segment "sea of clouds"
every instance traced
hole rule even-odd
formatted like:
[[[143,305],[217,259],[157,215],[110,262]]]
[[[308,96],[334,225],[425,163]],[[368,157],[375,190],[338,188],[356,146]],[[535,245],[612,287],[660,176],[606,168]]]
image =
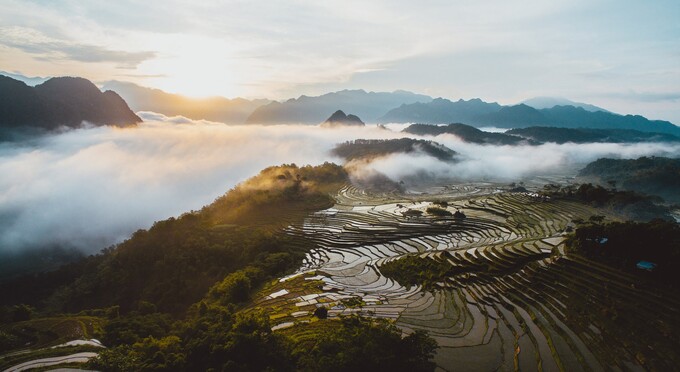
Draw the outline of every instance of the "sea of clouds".
[[[153,222],[201,208],[240,182],[256,174],[265,167],[285,163],[320,164],[326,161],[342,162],[329,152],[337,143],[360,138],[397,138],[414,136],[372,126],[329,129],[300,125],[262,126],[233,126],[142,112],[145,122],[134,128],[93,127],[73,130],[28,141],[0,143],[0,232],[0,254],[48,246],[74,247],[90,254],[121,241],[137,229],[150,227]],[[589,162],[601,157],[634,158],[653,155],[680,156],[680,144],[575,144],[530,146],[483,146],[465,143],[450,134],[433,138],[459,153],[458,162],[443,162],[422,154],[400,154],[377,159],[365,165],[366,171],[377,171],[395,180],[426,173],[441,178],[450,178],[466,181],[483,180],[508,182]],[[402,126],[387,126],[396,130]]]

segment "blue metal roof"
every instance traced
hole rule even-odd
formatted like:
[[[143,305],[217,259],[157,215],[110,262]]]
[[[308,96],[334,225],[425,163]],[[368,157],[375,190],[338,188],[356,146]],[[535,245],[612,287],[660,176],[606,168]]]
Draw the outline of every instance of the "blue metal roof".
[[[637,268],[650,271],[654,269],[657,265],[654,263],[646,261],[639,261],[636,266],[637,266]]]

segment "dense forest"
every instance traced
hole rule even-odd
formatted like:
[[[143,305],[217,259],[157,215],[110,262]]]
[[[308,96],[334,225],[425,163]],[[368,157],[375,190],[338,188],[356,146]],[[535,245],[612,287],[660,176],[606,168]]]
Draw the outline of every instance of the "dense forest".
[[[605,223],[600,218],[594,218],[587,221],[579,221],[579,225],[568,241],[568,245],[570,252],[579,254],[622,270],[653,280],[658,285],[676,287],[680,281],[680,225],[674,222],[658,220],[643,223],[630,221]],[[641,261],[647,261],[652,263],[656,266],[651,271],[641,270],[636,265]]]
[[[588,183],[564,186],[560,186],[551,184],[545,185],[541,193],[545,196],[572,199],[599,208],[611,211],[625,218],[635,220],[646,220],[661,219],[672,220],[669,208],[663,205],[662,201],[659,197],[646,195],[633,191],[623,191],[612,188],[606,188],[602,186]]]
[[[471,126],[459,123],[445,125],[413,124],[402,131],[404,132],[419,135],[425,135],[436,136],[442,134],[452,134],[467,142],[480,144],[503,145],[539,145],[544,143],[622,143],[657,142],[680,142],[680,137],[671,134],[663,133],[645,132],[627,129],[602,129],[580,128],[545,127],[539,126],[511,129],[503,133],[486,132]]]
[[[504,133],[521,137],[539,142],[552,142],[560,144],[569,143],[626,143],[649,142],[673,142],[680,141],[680,137],[670,134],[664,133],[644,132],[636,130],[626,129],[604,129],[582,128],[540,127],[519,128],[511,129]]]
[[[442,134],[451,134],[456,136],[467,142],[480,144],[501,145],[516,145],[537,144],[537,142],[516,136],[503,133],[498,133],[486,132],[471,126],[459,123],[454,123],[442,126],[423,124],[413,124],[403,130],[403,132],[419,135],[425,135],[436,136]]]
[[[333,154],[347,160],[369,160],[374,158],[399,153],[408,153],[421,152],[444,161],[453,161],[456,155],[456,152],[438,143],[431,141],[411,139],[412,138],[400,138],[402,139],[379,140],[369,140],[361,139],[345,142],[338,145],[332,150]]]
[[[420,257],[417,255],[409,255],[397,260],[390,261],[382,265],[380,269],[382,274],[399,282],[400,284],[408,287],[420,285],[427,290],[432,290],[436,288],[436,284],[450,277],[457,275],[467,269],[452,266],[447,261],[438,261],[427,258]],[[450,255],[450,253],[444,252],[443,257]]]
[[[642,157],[637,159],[615,159],[603,158],[589,164],[579,172],[579,177],[584,180],[597,182],[603,184],[608,183],[620,189],[635,191],[651,195],[659,196],[672,203],[680,203],[680,195],[680,159],[660,157]]]

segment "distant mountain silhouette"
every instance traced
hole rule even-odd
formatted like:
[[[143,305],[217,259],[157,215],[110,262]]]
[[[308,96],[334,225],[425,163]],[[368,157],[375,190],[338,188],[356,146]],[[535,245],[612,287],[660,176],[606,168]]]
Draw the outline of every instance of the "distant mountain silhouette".
[[[487,103],[479,99],[473,99],[466,101],[461,99],[455,102],[442,98],[438,98],[425,103],[404,104],[397,108],[391,110],[377,120],[381,123],[412,123],[439,124],[461,122],[470,123],[475,121],[478,116],[494,113],[500,110],[503,107],[496,103]]]
[[[538,144],[537,142],[520,137],[508,134],[486,132],[468,125],[457,123],[446,125],[441,126],[425,124],[413,124],[403,130],[402,132],[420,135],[428,135],[435,136],[446,133],[455,135],[460,138],[465,142],[481,144],[504,145],[515,145]]]
[[[538,110],[527,105],[523,104],[512,106],[501,106],[495,103],[487,103],[477,99],[453,102],[445,99],[436,99],[429,103],[423,104],[409,104],[390,111],[380,118],[379,122],[441,124],[445,124],[453,122],[462,122],[476,127],[493,126],[504,128],[524,128],[534,126],[543,126],[572,128],[623,129],[636,130],[644,132],[664,133],[680,136],[680,128],[667,121],[657,120],[650,120],[638,115],[620,115],[604,111],[590,112],[581,107],[567,106],[557,106],[547,109]]]
[[[430,102],[432,98],[427,96],[404,91],[386,92],[367,92],[363,90],[344,90],[315,97],[301,96],[296,99],[290,99],[284,102],[273,102],[260,107],[253,112],[245,122],[259,124],[293,124],[297,123],[308,124],[317,124],[325,120],[329,112],[340,109],[346,112],[351,112],[369,122],[374,122],[387,111],[403,104],[409,104],[417,102]]]
[[[520,103],[522,103],[536,109],[547,109],[552,108],[556,106],[571,106],[583,108],[584,110],[592,112],[602,111],[605,112],[609,112],[609,111],[600,107],[593,105],[585,103],[580,102],[576,102],[568,99],[556,97],[533,97],[535,98],[528,99]]]
[[[72,77],[52,78],[41,84],[31,88],[21,81],[0,75],[0,129],[5,131],[31,128],[51,130],[62,126],[71,127],[78,127],[85,121],[95,125],[130,126],[142,121],[139,117],[132,112],[123,99],[117,93],[110,91],[101,92],[91,81],[82,78]]]
[[[554,142],[560,144],[569,142],[574,143],[592,143],[597,142],[620,143],[655,142],[673,142],[680,141],[680,137],[664,133],[643,132],[635,130],[617,129],[566,128],[552,127],[530,127],[526,128],[519,128],[508,130],[506,133],[541,142]]]
[[[11,78],[17,80],[21,81],[30,86],[34,86],[45,82],[51,78],[49,77],[31,77],[23,75],[17,73],[13,73],[0,70],[0,74]]]
[[[346,115],[342,110],[338,110],[331,115],[328,119],[321,124],[322,127],[327,127],[350,126],[365,126],[365,123],[358,117],[352,114]]]
[[[190,98],[156,89],[140,86],[134,83],[115,81],[109,81],[102,87],[115,91],[123,97],[134,111],[151,111],[163,114],[167,116],[182,116],[192,119],[199,120],[203,119],[231,124],[243,124],[248,116],[258,107],[267,104],[271,100],[263,99],[248,100],[241,98],[229,99],[222,97],[215,97],[199,99]]]
[[[526,127],[526,126],[545,125],[547,120],[541,112],[529,106],[522,104],[512,106],[503,106],[499,111],[487,114],[480,115],[476,118],[475,122],[483,125],[507,128]]]
[[[494,126],[502,128],[553,127],[634,130],[642,132],[669,134],[680,137],[680,128],[667,121],[647,119],[638,115],[619,115],[595,106],[559,98],[537,97],[515,106],[503,106],[478,99],[452,101],[404,91],[384,92],[367,92],[363,90],[343,90],[314,97],[304,96],[282,102],[265,100],[228,99],[221,97],[194,99],[125,82],[111,81],[103,85],[106,90],[103,94],[92,82],[79,78],[53,78],[33,87],[10,77],[0,75],[0,129],[23,127],[51,129],[61,126],[75,127],[86,121],[94,124],[129,125],[141,121],[129,108],[139,111],[152,111],[171,116],[179,115],[194,119],[203,119],[234,124],[252,123],[267,124],[317,124],[325,120],[329,112],[340,111],[353,113],[367,122],[384,123],[412,123],[435,124],[463,123],[476,127]],[[29,78],[12,74],[27,81],[36,82],[43,78]]]
[[[628,143],[651,142],[680,142],[680,137],[669,134],[661,133],[643,132],[634,130],[548,127],[534,127],[510,129],[504,133],[487,132],[465,124],[456,123],[447,125],[413,124],[406,128],[401,132],[424,136],[426,135],[435,136],[446,133],[455,135],[464,141],[470,143],[500,145],[539,145],[543,143],[550,142],[561,144],[566,143]]]
[[[648,132],[666,133],[676,135],[680,135],[680,128],[667,121],[657,120],[649,120],[642,116],[638,115],[621,115],[605,112],[589,112],[581,108],[577,108],[572,106],[557,106],[550,109],[540,110],[547,119],[548,123],[552,126],[578,128],[615,129],[629,129]]]

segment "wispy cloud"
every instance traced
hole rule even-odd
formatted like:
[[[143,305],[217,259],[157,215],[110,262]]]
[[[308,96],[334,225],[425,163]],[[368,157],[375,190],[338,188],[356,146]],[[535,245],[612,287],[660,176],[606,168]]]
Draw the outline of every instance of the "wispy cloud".
[[[127,69],[134,69],[141,63],[156,56],[156,52],[148,51],[134,52],[108,49],[97,45],[80,44],[75,42],[56,39],[47,36],[36,30],[16,27],[5,27],[0,29],[0,33],[4,36],[0,40],[0,44],[21,50],[45,61],[61,60],[94,63],[107,62],[115,64],[116,68]]]

